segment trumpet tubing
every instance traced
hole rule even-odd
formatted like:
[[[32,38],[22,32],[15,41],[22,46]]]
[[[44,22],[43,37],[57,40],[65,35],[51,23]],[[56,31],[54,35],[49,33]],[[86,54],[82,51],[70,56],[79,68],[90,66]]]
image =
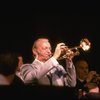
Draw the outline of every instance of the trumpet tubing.
[[[73,47],[66,50],[64,55],[61,56],[61,58],[60,56],[58,60],[66,59],[67,58],[76,56],[80,54],[79,50],[80,48],[85,51],[89,50],[91,46],[91,44],[87,38],[85,38],[80,41],[80,45],[78,46]]]

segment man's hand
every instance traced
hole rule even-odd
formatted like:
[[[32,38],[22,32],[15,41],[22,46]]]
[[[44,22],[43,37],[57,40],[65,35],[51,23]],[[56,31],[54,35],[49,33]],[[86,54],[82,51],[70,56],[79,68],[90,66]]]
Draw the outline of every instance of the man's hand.
[[[65,44],[66,43],[60,43],[58,44],[57,45],[53,56],[56,60],[57,59],[62,55],[60,54],[64,53],[67,47]]]

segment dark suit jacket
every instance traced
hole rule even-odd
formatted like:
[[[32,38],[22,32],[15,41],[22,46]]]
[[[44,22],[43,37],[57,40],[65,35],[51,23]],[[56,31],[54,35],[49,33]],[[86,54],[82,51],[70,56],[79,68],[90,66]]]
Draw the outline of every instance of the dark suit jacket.
[[[80,95],[83,95],[79,93],[81,93],[83,89],[85,84],[86,84],[86,81],[81,82],[79,79],[77,79],[75,89],[76,92],[75,93],[77,99]]]

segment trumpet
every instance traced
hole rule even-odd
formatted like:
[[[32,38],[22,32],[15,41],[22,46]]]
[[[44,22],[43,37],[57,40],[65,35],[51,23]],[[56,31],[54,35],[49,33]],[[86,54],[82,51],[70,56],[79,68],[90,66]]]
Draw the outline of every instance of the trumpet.
[[[82,38],[84,39],[81,39],[80,44],[77,46],[70,48],[69,48],[66,50],[64,55],[58,58],[60,59],[57,60],[63,60],[61,59],[69,58],[69,56],[73,56],[71,57],[78,56],[80,54],[79,49],[82,49],[84,51],[88,51],[90,49],[91,45],[90,41],[86,38]]]

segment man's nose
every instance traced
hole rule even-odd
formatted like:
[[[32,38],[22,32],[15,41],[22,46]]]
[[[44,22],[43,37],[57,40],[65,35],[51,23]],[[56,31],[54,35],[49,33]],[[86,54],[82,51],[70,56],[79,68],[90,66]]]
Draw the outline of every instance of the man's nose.
[[[49,49],[46,51],[51,54],[51,50]]]

